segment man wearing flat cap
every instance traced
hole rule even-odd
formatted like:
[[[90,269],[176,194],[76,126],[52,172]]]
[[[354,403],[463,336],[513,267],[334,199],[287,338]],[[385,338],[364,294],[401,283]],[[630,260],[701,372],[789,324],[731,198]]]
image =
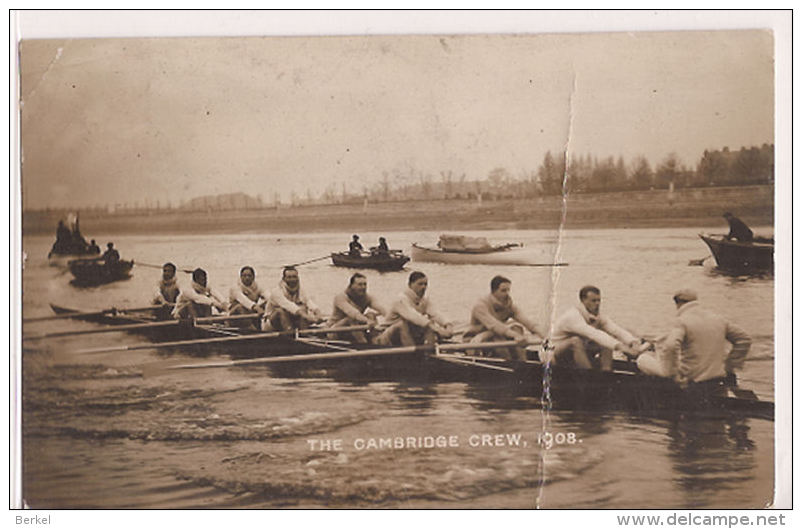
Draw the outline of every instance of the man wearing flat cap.
[[[696,293],[689,289],[683,289],[676,292],[673,298],[677,308],[677,318],[674,326],[666,337],[661,349],[653,353],[646,353],[639,356],[637,361],[639,369],[646,374],[673,378],[683,385],[693,382],[700,382],[720,378],[733,379],[735,370],[741,368],[751,345],[751,340],[745,331],[699,304]]]

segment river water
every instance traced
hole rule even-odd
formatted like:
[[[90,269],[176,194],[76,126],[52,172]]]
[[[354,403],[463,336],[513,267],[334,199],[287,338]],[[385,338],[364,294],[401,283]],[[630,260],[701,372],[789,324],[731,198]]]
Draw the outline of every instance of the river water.
[[[162,372],[157,367],[167,361],[198,359],[152,350],[77,356],[76,349],[113,344],[145,343],[144,337],[114,332],[26,344],[23,373],[23,498],[33,508],[268,508],[294,507],[462,508],[760,508],[772,502],[774,482],[774,422],[749,418],[704,418],[691,415],[646,416],[623,412],[544,410],[538,400],[459,382],[419,384],[394,381],[350,383],[321,376],[282,378],[261,367]],[[489,291],[490,277],[501,272],[512,280],[513,298],[532,316],[546,322],[576,302],[578,288],[592,283],[602,289],[602,311],[638,335],[655,336],[669,330],[674,311],[671,295],[681,286],[696,289],[702,302],[744,327],[754,341],[740,381],[763,398],[773,399],[774,340],[773,277],[727,277],[709,267],[688,266],[688,261],[709,254],[696,234],[709,228],[687,229],[626,229],[550,231],[471,232],[498,242],[522,242],[534,255],[569,263],[567,267],[505,267],[408,263],[429,275],[429,297],[454,322],[466,322],[472,302]],[[259,283],[270,290],[277,284],[282,264],[306,261],[347,246],[351,233],[114,236],[123,257],[157,265],[169,259],[181,267],[203,266],[209,273],[210,285],[225,293],[236,282],[241,265],[254,265]],[[85,290],[70,285],[70,274],[46,264],[50,237],[24,237],[23,316],[47,316],[50,302],[85,310],[147,305],[161,271],[136,265],[132,279]],[[333,296],[344,288],[352,271],[320,261],[300,267],[302,283],[328,313]],[[406,285],[407,272],[367,273],[370,291],[387,305]],[[437,232],[361,233],[362,241],[373,245],[380,234],[386,236],[391,247],[407,250],[412,242],[435,243]],[[443,447],[367,448],[371,439],[440,437]],[[90,323],[63,320],[27,324],[28,333],[96,327]],[[206,360],[225,360],[223,349]],[[337,443],[340,450],[312,450]]]

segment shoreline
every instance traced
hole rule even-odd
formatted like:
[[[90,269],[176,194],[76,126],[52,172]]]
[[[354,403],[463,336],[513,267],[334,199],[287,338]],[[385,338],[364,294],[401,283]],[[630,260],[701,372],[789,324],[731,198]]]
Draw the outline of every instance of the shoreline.
[[[439,200],[358,204],[342,204],[217,211],[166,210],[119,214],[81,212],[81,229],[87,238],[103,235],[133,234],[244,233],[311,233],[375,231],[452,231],[551,229],[608,229],[719,226],[726,231],[727,222],[720,215],[729,210],[752,226],[774,225],[774,186],[750,186],[739,188],[684,189],[670,194],[667,190],[574,195],[563,198],[558,196],[478,202],[474,200]],[[22,235],[52,235],[63,212],[24,212],[22,220]]]

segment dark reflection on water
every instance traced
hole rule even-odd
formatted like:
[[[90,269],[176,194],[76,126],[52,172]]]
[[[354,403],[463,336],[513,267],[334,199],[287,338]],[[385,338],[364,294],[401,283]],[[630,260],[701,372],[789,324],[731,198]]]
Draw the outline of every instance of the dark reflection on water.
[[[670,458],[677,473],[675,483],[680,487],[689,506],[694,507],[701,507],[709,505],[708,497],[710,493],[725,494],[729,491],[749,486],[750,476],[756,464],[753,454],[755,443],[749,437],[750,428],[746,420],[734,418],[726,419],[696,419],[684,416],[681,420],[671,421],[667,431],[670,441],[668,445]]]

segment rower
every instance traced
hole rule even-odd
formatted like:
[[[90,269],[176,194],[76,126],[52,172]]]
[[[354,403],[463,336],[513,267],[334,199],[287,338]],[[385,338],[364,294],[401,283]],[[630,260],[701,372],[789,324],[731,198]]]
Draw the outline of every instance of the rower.
[[[490,282],[491,293],[479,299],[474,306],[471,312],[469,329],[465,332],[464,337],[472,343],[478,343],[504,340],[508,339],[521,341],[525,339],[525,330],[544,338],[546,334],[545,330],[533,320],[527,317],[514,303],[510,294],[511,286],[511,280],[503,276],[497,275]],[[496,349],[497,354],[509,360],[526,361],[526,351],[524,347],[519,347]]]
[[[434,310],[429,300],[425,295],[428,285],[428,280],[425,274],[419,271],[413,271],[409,276],[408,287],[399,297],[390,310],[387,320],[389,327],[377,338],[376,343],[382,345],[399,344],[405,346],[436,343],[439,338],[450,338],[453,334],[452,326]]]
[[[334,298],[332,315],[327,324],[332,328],[356,325],[364,325],[377,326],[377,314],[386,315],[387,311],[371,296],[367,292],[367,278],[362,274],[357,272],[352,275],[348,286],[345,291],[338,294]],[[369,343],[366,331],[350,331],[350,338],[356,343]],[[336,333],[330,333],[330,339],[336,339]]]
[[[352,257],[361,257],[361,253],[363,249],[362,245],[359,241],[359,236],[354,233],[352,240],[349,244],[349,255]]]
[[[227,308],[225,300],[211,289],[207,287],[207,275],[204,269],[198,268],[193,271],[191,284],[190,288],[181,290],[176,300],[176,304],[173,313],[173,317],[180,319],[204,317],[211,316],[213,306],[220,312],[225,312]]]
[[[115,265],[120,261],[120,257],[119,252],[115,249],[112,242],[107,242],[107,249],[101,257],[101,258],[105,263],[107,267]]]
[[[173,306],[174,306],[180,292],[177,282],[176,271],[176,266],[170,262],[166,262],[162,268],[162,276],[159,282],[152,301],[152,305],[161,305],[156,311],[156,315],[158,319],[168,319],[171,315]]]
[[[609,318],[600,314],[601,294],[596,286],[584,286],[579,293],[580,304],[567,310],[557,321],[552,332],[551,340],[554,347],[552,361],[559,364],[572,361],[575,367],[581,369],[591,369],[593,365],[592,361],[598,354],[600,370],[605,371],[612,371],[613,350],[635,355],[634,348],[641,341]]]
[[[324,321],[319,309],[314,302],[301,287],[298,270],[294,267],[288,266],[283,269],[282,278],[277,287],[269,296],[266,311],[267,318],[263,323],[263,330],[269,330],[268,325],[272,330],[289,331],[308,328],[312,324]]]
[[[663,347],[658,351],[638,355],[637,366],[645,374],[674,378],[684,387],[689,383],[696,383],[720,379],[725,379],[730,385],[735,385],[735,370],[742,368],[746,356],[751,346],[751,338],[744,330],[717,314],[701,306],[696,293],[688,288],[677,291],[673,297],[677,310],[677,318],[676,323],[663,342]]]
[[[724,212],[723,217],[729,222],[730,231],[726,236],[727,240],[735,239],[740,242],[752,242],[754,238],[754,235],[751,229],[741,220],[729,212]]]
[[[238,284],[230,289],[229,304],[229,314],[233,315],[248,314],[264,314],[268,296],[255,281],[255,271],[253,267],[249,266],[244,266],[240,271],[240,275]],[[240,321],[242,325],[256,327],[256,318],[252,321]]]

